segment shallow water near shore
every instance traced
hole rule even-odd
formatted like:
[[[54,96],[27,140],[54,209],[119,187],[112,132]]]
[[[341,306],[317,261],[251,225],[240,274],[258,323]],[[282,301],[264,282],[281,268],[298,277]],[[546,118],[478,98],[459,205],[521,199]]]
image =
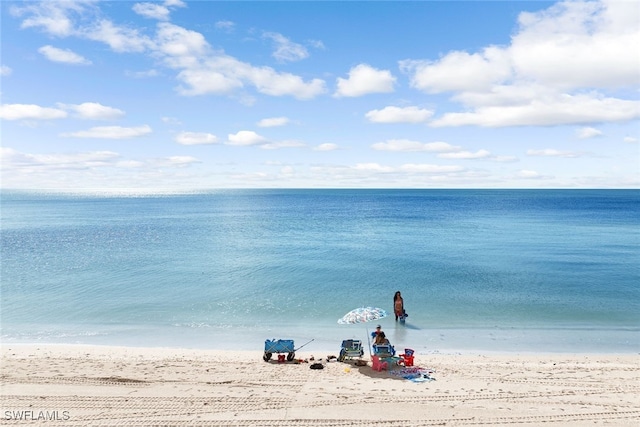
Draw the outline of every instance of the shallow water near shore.
[[[391,311],[393,292],[401,290],[409,316],[406,324],[396,324],[392,316],[379,321],[394,345],[423,351],[612,352],[640,352],[640,190],[230,190],[199,194],[152,196],[59,195],[17,192],[2,192],[2,222],[1,321],[3,342],[48,342],[252,350],[262,348],[266,339],[295,339],[296,348],[312,340],[304,349],[338,350],[341,339],[354,338],[365,340],[376,324],[338,325],[336,320],[353,308],[372,305]]]

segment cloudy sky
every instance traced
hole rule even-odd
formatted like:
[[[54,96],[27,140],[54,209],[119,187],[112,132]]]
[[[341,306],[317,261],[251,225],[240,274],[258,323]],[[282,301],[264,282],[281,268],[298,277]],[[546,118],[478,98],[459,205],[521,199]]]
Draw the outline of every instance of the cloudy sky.
[[[636,1],[492,1],[332,2],[160,1],[47,1],[1,1],[1,87],[2,187],[24,189],[185,191],[215,188],[640,188],[640,3]]]

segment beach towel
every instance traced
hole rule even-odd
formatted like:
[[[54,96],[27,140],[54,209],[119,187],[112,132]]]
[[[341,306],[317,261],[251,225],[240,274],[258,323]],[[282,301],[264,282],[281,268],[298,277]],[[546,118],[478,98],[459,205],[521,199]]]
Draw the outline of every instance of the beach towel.
[[[414,382],[424,382],[435,381],[436,379],[431,375],[435,373],[435,370],[426,368],[416,367],[405,367],[405,368],[388,371],[392,375],[399,376],[407,380]]]

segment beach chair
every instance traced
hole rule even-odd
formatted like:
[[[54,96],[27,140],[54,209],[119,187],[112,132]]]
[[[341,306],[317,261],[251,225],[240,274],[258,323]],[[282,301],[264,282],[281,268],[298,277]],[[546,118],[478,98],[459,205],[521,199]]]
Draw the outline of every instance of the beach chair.
[[[373,354],[381,358],[393,357],[396,353],[394,348],[392,345],[388,344],[373,344]]]
[[[342,362],[347,359],[355,358],[359,358],[363,356],[364,352],[362,346],[362,342],[359,340],[343,340],[341,345],[341,349],[339,354],[338,361]]]
[[[372,369],[377,371],[388,370],[388,366],[389,366],[388,362],[384,361],[378,356],[373,354],[372,359]]]
[[[402,363],[402,357],[395,356],[396,352],[393,346],[389,344],[373,344],[373,350],[374,352],[372,358],[377,357],[383,362],[388,364],[386,369],[390,369]]]
[[[413,349],[405,348],[404,353],[399,355],[402,359],[400,363],[404,366],[406,367],[410,367],[414,366],[414,351]]]

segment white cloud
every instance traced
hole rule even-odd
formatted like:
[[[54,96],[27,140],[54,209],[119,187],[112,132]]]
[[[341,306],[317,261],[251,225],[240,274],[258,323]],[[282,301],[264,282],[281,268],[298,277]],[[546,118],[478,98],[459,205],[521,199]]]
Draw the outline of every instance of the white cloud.
[[[163,123],[167,124],[168,125],[181,125],[182,123],[180,120],[174,117],[162,117],[161,119]]]
[[[338,145],[334,143],[322,143],[312,149],[315,151],[333,151],[339,149]]]
[[[116,168],[124,170],[145,170],[150,171],[159,168],[182,168],[201,161],[191,156],[171,156],[163,158],[148,159],[143,161],[137,160],[123,159],[119,153],[111,151],[95,151],[71,153],[59,153],[37,154],[23,153],[11,148],[0,147],[0,160],[3,173],[10,173],[12,180],[21,175],[36,176],[40,177],[42,186],[50,185],[53,180],[66,180],[67,175],[60,174],[60,171],[74,173],[66,184],[75,187],[78,180],[84,184],[98,168]],[[131,183],[131,177],[121,177],[121,182],[127,187],[127,182]],[[111,178],[118,176],[110,173]]]
[[[627,136],[623,138],[623,141],[627,143],[636,143],[640,140],[638,138],[629,136]]]
[[[387,70],[378,70],[366,64],[360,64],[350,69],[348,79],[340,78],[337,79],[337,89],[334,96],[339,97],[356,97],[374,93],[389,93],[394,91],[394,85],[397,79]]]
[[[198,69],[187,69],[178,73],[178,79],[187,85],[187,87],[180,87],[179,92],[183,95],[192,96],[210,94],[219,95],[231,93],[233,90],[243,88],[244,86],[242,79],[226,73],[218,71],[214,65],[208,69],[204,68]]]
[[[513,37],[509,52],[517,74],[564,90],[589,86],[614,88],[636,86],[639,82],[639,64],[637,54],[632,53],[640,44],[640,15],[637,1],[621,1],[614,0],[581,2],[573,1],[560,2],[538,13],[521,13],[519,19],[520,31]]]
[[[493,156],[490,160],[497,162],[507,163],[520,161],[519,160],[517,157],[513,156]]]
[[[105,43],[113,50],[120,53],[133,52],[145,52],[146,50],[154,48],[154,42],[148,37],[140,34],[138,30],[115,25],[114,23],[103,18],[102,20],[95,22],[92,26],[81,29],[79,35],[88,39]]]
[[[427,122],[433,114],[433,111],[419,108],[414,106],[408,107],[402,107],[388,106],[380,110],[372,110],[366,113],[365,116],[370,122],[379,123],[416,123]]]
[[[202,34],[194,31],[188,30],[182,27],[168,23],[161,23],[157,25],[156,44],[152,46],[159,53],[163,54],[168,65],[175,68],[201,66],[200,58],[205,57],[212,49]]]
[[[90,4],[86,2],[70,2],[72,1],[60,2],[46,2],[32,3],[22,7],[12,6],[9,11],[15,16],[20,17],[26,15],[28,16],[21,22],[21,28],[38,28],[43,30],[49,34],[60,37],[68,36],[74,33],[75,30],[72,19],[73,14],[82,15]]]
[[[472,125],[487,127],[520,126],[548,126],[570,124],[583,124],[607,121],[626,121],[640,118],[640,102],[613,98],[605,98],[592,94],[579,94],[575,95],[559,94],[553,97],[533,99],[525,104],[480,107],[471,112],[457,113],[448,113],[439,118],[432,120],[430,125],[434,127]]]
[[[24,7],[13,7],[9,10],[14,16],[25,17],[21,24],[21,28],[38,28],[53,36],[60,37],[76,36],[105,43],[117,52],[143,52],[153,45],[148,37],[140,35],[137,30],[118,26],[106,19],[101,18],[94,1],[51,1],[35,2]],[[89,23],[83,27],[74,25],[74,20]]]
[[[307,40],[307,43],[316,49],[325,50],[326,48],[324,44],[321,40]]]
[[[281,34],[272,32],[265,32],[262,37],[272,40],[274,43],[275,49],[272,55],[275,59],[281,62],[292,62],[301,60],[306,58],[310,55],[304,46],[293,42]]]
[[[270,150],[284,148],[291,148],[304,147],[305,145],[304,143],[299,141],[293,140],[284,140],[286,141],[281,141],[269,143],[264,144],[259,147],[261,148]]]
[[[409,74],[412,86],[427,93],[452,92],[452,99],[462,104],[462,112],[448,112],[432,121],[431,126],[454,126],[473,125],[489,127],[514,126],[545,126],[625,121],[640,118],[640,103],[633,94],[640,83],[640,62],[632,50],[640,44],[640,16],[636,2],[604,1],[573,1],[561,2],[539,12],[519,14],[519,26],[509,46],[489,46],[476,53],[458,51],[450,52],[437,60],[406,60],[399,63],[401,70]],[[606,95],[610,89],[616,90],[616,97]]]
[[[435,174],[462,172],[464,168],[460,166],[452,165],[445,165],[423,164],[403,164],[399,169],[405,172],[418,173]]]
[[[172,68],[181,69],[177,77],[185,86],[178,89],[183,95],[228,94],[235,90],[244,88],[246,84],[254,86],[258,92],[273,96],[292,96],[299,99],[309,99],[325,92],[325,81],[316,78],[306,83],[301,77],[288,73],[281,73],[269,67],[256,67],[219,52],[214,52],[201,34],[167,23],[163,23],[159,25],[158,38],[158,51],[164,55],[165,63]]]
[[[186,7],[186,4],[180,0],[165,0],[163,4],[151,3],[147,2],[134,4],[132,9],[138,14],[147,18],[165,21],[169,20],[171,11],[174,7]]]
[[[170,13],[169,9],[163,5],[152,3],[135,3],[132,9],[138,14],[147,18],[155,19],[165,21],[169,19]]]
[[[260,93],[275,96],[291,95],[299,99],[310,99],[325,92],[325,82],[320,79],[314,79],[307,83],[301,77],[288,73],[279,73],[269,67],[258,67],[241,66],[239,76],[245,78],[255,86]]]
[[[61,49],[54,47],[50,45],[46,45],[38,49],[38,52],[44,56],[51,61],[56,62],[69,64],[76,65],[89,65],[93,63],[80,55],[75,53],[68,49]]]
[[[85,138],[117,139],[122,139],[133,138],[146,135],[152,132],[152,130],[147,124],[142,126],[134,127],[108,126],[89,128],[89,130],[66,133],[60,135],[64,137]]]
[[[263,144],[268,142],[267,139],[252,131],[240,131],[235,134],[229,134],[227,142],[224,144],[239,146],[245,146],[258,145]]]
[[[177,167],[179,168],[189,166],[194,163],[201,163],[197,158],[190,156],[171,156],[165,158],[155,159],[153,162],[153,166],[164,167]]]
[[[218,29],[228,32],[233,32],[235,28],[235,23],[231,21],[225,20],[223,21],[217,21],[214,26]]]
[[[25,169],[26,168],[45,167],[49,169],[85,169],[109,165],[121,157],[119,154],[111,151],[100,151],[65,154],[56,153],[50,154],[30,154],[20,152],[11,148],[4,147],[0,149],[0,156],[2,160],[3,169],[6,168],[12,169],[19,168]]]
[[[491,153],[487,150],[481,149],[474,153],[467,151],[461,151],[445,153],[442,153],[438,155],[439,158],[454,159],[482,159],[490,157]]]
[[[0,118],[7,120],[15,120],[30,119],[45,120],[66,118],[68,114],[66,111],[59,109],[43,107],[31,104],[4,104],[0,106]]]
[[[60,37],[75,36],[91,40],[99,41],[108,44],[115,52],[142,52],[153,47],[153,42],[147,36],[141,35],[138,30],[116,25],[108,19],[101,18],[95,1],[89,0],[79,1],[49,1],[35,2],[24,7],[12,7],[10,10],[13,15],[19,17],[26,16],[21,24],[21,28],[38,28],[53,36]],[[175,1],[164,4],[179,6],[185,4]],[[74,21],[87,23],[83,26],[75,26]]]
[[[500,48],[494,47],[484,48],[483,53],[470,54],[466,52],[457,51],[451,52],[438,61],[414,61],[410,60],[400,61],[399,65],[401,70],[411,75],[411,85],[420,90],[430,93],[438,93],[450,91],[480,91],[489,89],[493,84],[506,80],[511,76],[511,69],[510,62],[507,52]]]
[[[577,130],[577,137],[581,139],[586,139],[601,136],[603,135],[602,131],[592,127],[584,127],[582,128]]]
[[[486,177],[486,175],[473,171],[469,171],[463,167],[456,165],[444,165],[417,163],[406,163],[396,167],[377,163],[359,163],[352,166],[324,165],[311,166],[309,170],[316,179],[329,186],[351,187],[355,184],[360,185],[367,183],[370,188],[408,186],[417,185],[422,186],[426,184],[430,186],[434,183],[439,188],[448,183],[455,182],[469,183],[478,181],[478,177]]]
[[[280,169],[280,174],[290,176],[288,175],[292,175],[295,173],[295,169],[291,166],[285,166]]]
[[[394,139],[384,142],[376,143],[371,146],[374,150],[381,151],[406,152],[431,152],[438,153],[437,158],[452,159],[487,159],[495,161],[504,162],[515,161],[516,159],[510,156],[502,157],[492,157],[490,151],[482,149],[475,152],[465,151],[461,147],[442,142],[421,143],[421,142],[403,139]]]
[[[10,67],[3,65],[1,66],[0,67],[0,76],[7,76],[11,75],[12,71],[12,70]]]
[[[170,7],[186,7],[186,4],[181,0],[165,0],[164,3],[165,6]]]
[[[121,160],[116,163],[116,167],[124,169],[137,169],[141,168],[145,166],[145,163],[141,161],[135,160]]]
[[[135,78],[147,78],[156,77],[160,75],[158,71],[154,69],[149,69],[151,70],[143,71],[139,71],[135,72],[131,71],[125,71],[125,75]]]
[[[563,151],[555,149],[544,149],[542,150],[528,150],[526,154],[529,156],[548,157],[574,158],[584,155],[581,153],[569,151]]]
[[[119,109],[102,105],[100,103],[88,102],[80,104],[64,104],[60,103],[56,105],[62,109],[73,111],[76,113],[76,117],[83,119],[100,120],[110,120],[119,118],[125,115],[124,111]]]
[[[185,145],[199,145],[214,144],[218,142],[218,138],[214,135],[209,133],[187,132],[182,132],[177,135],[175,139],[178,144]]]
[[[451,145],[444,142],[421,143],[421,142],[404,139],[393,139],[385,142],[376,143],[371,146],[374,150],[381,151],[408,152],[417,152],[421,151],[430,152],[456,152],[461,150],[461,147]]]
[[[359,163],[352,167],[354,170],[363,171],[368,171],[382,173],[386,173],[393,172],[393,168],[388,166],[384,166],[377,163]]]
[[[253,85],[259,93],[274,96],[292,96],[299,99],[310,99],[325,92],[325,81],[316,78],[306,83],[301,77],[288,73],[280,73],[269,67],[255,67],[228,56],[219,55],[210,57],[201,65],[191,64],[178,74],[178,79],[187,84],[187,88],[181,88],[180,92],[185,95],[222,94],[227,94],[236,89],[244,88],[245,84]]]
[[[229,94],[248,85],[254,87],[260,93],[271,96],[292,96],[298,99],[310,99],[326,92],[326,85],[324,81],[316,78],[306,81],[299,76],[289,73],[279,72],[269,67],[257,67],[212,49],[202,34],[167,22],[158,23],[155,37],[151,38],[141,33],[139,29],[118,25],[107,19],[101,18],[97,12],[93,17],[88,12],[98,8],[91,9],[92,2],[45,2],[20,8],[12,7],[12,13],[17,16],[26,16],[22,23],[23,27],[35,27],[42,28],[50,34],[61,36],[73,36],[105,43],[114,51],[119,53],[132,52],[146,53],[162,61],[169,68],[178,70],[177,79],[184,85],[177,88],[182,95]],[[75,28],[72,21],[73,14],[82,15],[78,22],[88,23],[81,27]],[[185,6],[181,1],[164,2],[164,7],[173,6]],[[249,99],[245,93],[241,99]]]
[[[543,177],[537,172],[532,170],[531,170],[522,170],[518,172],[518,178],[529,179],[539,179]]]
[[[289,123],[289,119],[286,117],[275,117],[271,118],[266,118],[261,120],[256,124],[260,127],[276,127],[283,126]]]

